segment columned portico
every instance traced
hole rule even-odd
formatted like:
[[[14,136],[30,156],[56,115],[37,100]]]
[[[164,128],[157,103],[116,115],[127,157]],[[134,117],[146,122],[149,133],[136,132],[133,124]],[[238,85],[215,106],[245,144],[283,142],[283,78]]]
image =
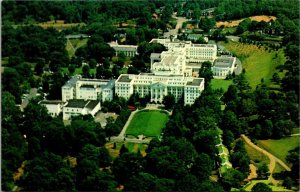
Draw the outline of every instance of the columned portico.
[[[156,83],[152,85],[150,89],[151,89],[151,102],[158,102],[162,103],[164,96],[167,95],[167,86],[161,83]]]
[[[116,94],[127,99],[129,98],[131,94],[136,93],[142,98],[149,96],[151,102],[163,103],[163,97],[169,94],[174,95],[176,103],[183,95],[185,99],[184,102],[186,104],[192,104],[195,100],[201,93],[204,89],[204,78],[198,78],[179,76],[161,76],[155,75],[151,73],[145,73],[137,75],[122,74],[117,80],[115,85],[116,89]],[[189,88],[185,88],[187,85]]]

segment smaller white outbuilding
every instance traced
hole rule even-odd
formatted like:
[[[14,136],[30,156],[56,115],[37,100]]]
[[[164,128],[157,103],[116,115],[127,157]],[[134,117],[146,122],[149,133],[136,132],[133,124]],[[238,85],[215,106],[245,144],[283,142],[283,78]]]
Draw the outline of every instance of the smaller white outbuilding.
[[[219,79],[225,79],[227,75],[232,74],[235,68],[236,59],[235,57],[227,56],[229,57],[224,56],[217,58],[214,62],[212,68],[212,70],[214,78]]]
[[[63,109],[63,120],[70,120],[72,116],[85,115],[91,114],[94,117],[97,112],[101,109],[100,102],[101,101],[91,100],[84,100],[76,99],[74,100],[69,100]]]
[[[63,107],[65,106],[66,102],[61,101],[57,100],[43,100],[39,102],[39,104],[45,106],[47,108],[48,112],[52,117],[56,117],[57,116],[63,111]]]

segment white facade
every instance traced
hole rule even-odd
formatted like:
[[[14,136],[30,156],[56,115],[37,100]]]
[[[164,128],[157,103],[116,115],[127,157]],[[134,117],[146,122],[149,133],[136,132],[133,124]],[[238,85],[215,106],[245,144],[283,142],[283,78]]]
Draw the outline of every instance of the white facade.
[[[101,100],[102,102],[107,100],[110,101],[113,99],[113,95],[114,95],[113,91],[114,85],[114,80],[110,80],[90,79],[85,79],[78,77],[75,76],[65,84],[62,88],[62,99],[63,101],[67,101],[73,99],[94,100]]]
[[[214,77],[214,78],[221,79],[225,79],[227,75],[232,74],[235,68],[236,58],[234,57],[228,57],[222,56],[224,57],[218,57],[220,58],[216,59],[214,63],[213,62],[212,70]]]
[[[209,60],[212,64],[217,57],[217,46],[209,44],[194,44],[190,41],[178,42],[172,42],[168,39],[152,39],[149,43],[160,43],[164,45],[169,51],[164,51],[160,54],[156,53],[151,54],[151,71],[156,75],[177,75],[192,76],[193,70],[199,70],[201,67],[201,63]]]
[[[136,45],[120,45],[115,42],[112,42],[108,44],[115,50],[116,54],[117,57],[118,55],[118,54],[122,53],[126,56],[129,57],[133,57],[138,54],[137,50],[138,46]]]
[[[80,78],[80,76],[74,76],[63,86],[62,87],[62,101],[64,101],[64,102],[68,100],[75,99],[76,97],[76,91],[75,86],[76,88],[76,83]]]
[[[162,103],[164,96],[170,94],[174,95],[176,102],[182,97],[184,97],[184,104],[190,104],[194,103],[195,99],[200,96],[201,93],[204,89],[204,79],[202,78],[184,77],[183,75],[179,76],[169,76],[157,75],[149,73],[143,73],[145,74],[134,75],[124,74],[120,75],[115,84],[115,92],[118,96],[123,97],[127,99],[134,93],[138,93],[140,97],[144,97],[148,95],[150,96],[150,102],[157,102]]]
[[[101,109],[100,102],[98,101],[93,101],[75,100],[69,100],[66,106],[63,107],[63,120],[70,120],[72,116],[85,115],[91,114],[94,117],[97,112]]]
[[[43,100],[45,101],[40,101],[39,104],[45,106],[47,109],[49,114],[53,117],[55,117],[59,115],[63,110],[63,108],[66,103],[61,101],[53,101]]]

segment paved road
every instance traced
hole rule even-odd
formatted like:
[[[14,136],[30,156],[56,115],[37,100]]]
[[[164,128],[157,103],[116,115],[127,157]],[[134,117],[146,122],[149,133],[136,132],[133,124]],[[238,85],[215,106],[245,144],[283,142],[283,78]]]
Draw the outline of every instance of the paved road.
[[[21,106],[22,109],[26,108],[26,107],[28,104],[30,99],[34,98],[35,97],[36,97],[37,92],[37,88],[31,88],[29,93],[27,97],[22,101]]]
[[[272,179],[272,174],[274,170],[276,163],[280,164],[286,171],[291,171],[290,167],[286,165],[283,161],[276,157],[274,155],[259,147],[253,143],[252,142],[248,137],[243,134],[242,133],[241,137],[246,143],[256,150],[265,155],[270,159],[269,169],[270,171],[270,178],[268,179]]]
[[[178,31],[181,27],[182,29],[182,25],[184,21],[185,22],[189,20],[189,19],[184,18],[186,17],[176,17],[175,15],[171,16],[177,20],[177,23],[175,29],[171,29],[167,32],[164,33],[164,38],[169,38],[172,34],[172,36],[177,37]]]

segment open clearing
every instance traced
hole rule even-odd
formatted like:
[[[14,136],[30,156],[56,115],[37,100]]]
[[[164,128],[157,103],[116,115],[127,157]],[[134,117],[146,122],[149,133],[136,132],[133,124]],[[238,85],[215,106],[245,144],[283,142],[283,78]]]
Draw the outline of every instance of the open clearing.
[[[276,67],[285,63],[286,60],[282,48],[277,51],[268,51],[264,46],[258,47],[257,45],[249,44],[245,44],[231,41],[227,43],[221,42],[221,43],[226,49],[232,53],[241,60],[243,68],[245,69],[246,73],[245,75],[250,84],[250,86],[254,89],[257,85],[261,83],[261,79],[263,78],[265,83],[268,85],[272,83],[271,80],[275,71],[280,74]]]
[[[238,26],[240,22],[241,22],[245,19],[247,18],[242,19],[229,21],[221,21],[216,23],[216,27],[221,27],[223,25],[225,27],[234,27]],[[252,21],[254,20],[260,22],[260,21],[271,22],[269,21],[274,20],[278,19],[274,16],[261,15],[259,16],[253,16],[249,17]]]
[[[211,87],[214,89],[218,89],[222,88],[224,92],[226,92],[228,88],[232,83],[233,85],[233,81],[231,80],[216,79],[212,79],[211,82]]]
[[[166,112],[155,110],[144,110],[146,111],[141,111],[135,114],[126,131],[126,135],[132,135],[136,136],[140,135],[144,135],[147,137],[159,137],[163,128],[164,128],[168,120],[168,115]]]
[[[67,51],[70,58],[74,56],[76,51],[78,48],[83,46],[86,45],[86,44],[88,40],[89,39],[85,38],[83,39],[67,39],[66,48]]]
[[[291,190],[285,189],[282,187],[280,187],[274,186],[270,184],[272,182],[268,180],[252,180],[250,184],[245,186],[244,189],[247,191],[251,191],[252,187],[257,183],[264,183],[268,185],[269,185],[269,186],[272,190],[273,191],[277,191],[281,192],[288,191],[293,191]]]
[[[267,156],[260,152],[256,150],[252,147],[250,146],[245,142],[244,141],[245,145],[245,148],[247,152],[248,156],[249,154],[250,159],[256,163],[262,163],[269,164],[270,162],[269,158]]]
[[[286,163],[285,157],[288,155],[288,151],[291,150],[292,150],[300,145],[300,142],[299,137],[289,137],[285,138],[277,140],[270,140],[272,139],[266,140],[258,140],[258,145],[271,153]]]

